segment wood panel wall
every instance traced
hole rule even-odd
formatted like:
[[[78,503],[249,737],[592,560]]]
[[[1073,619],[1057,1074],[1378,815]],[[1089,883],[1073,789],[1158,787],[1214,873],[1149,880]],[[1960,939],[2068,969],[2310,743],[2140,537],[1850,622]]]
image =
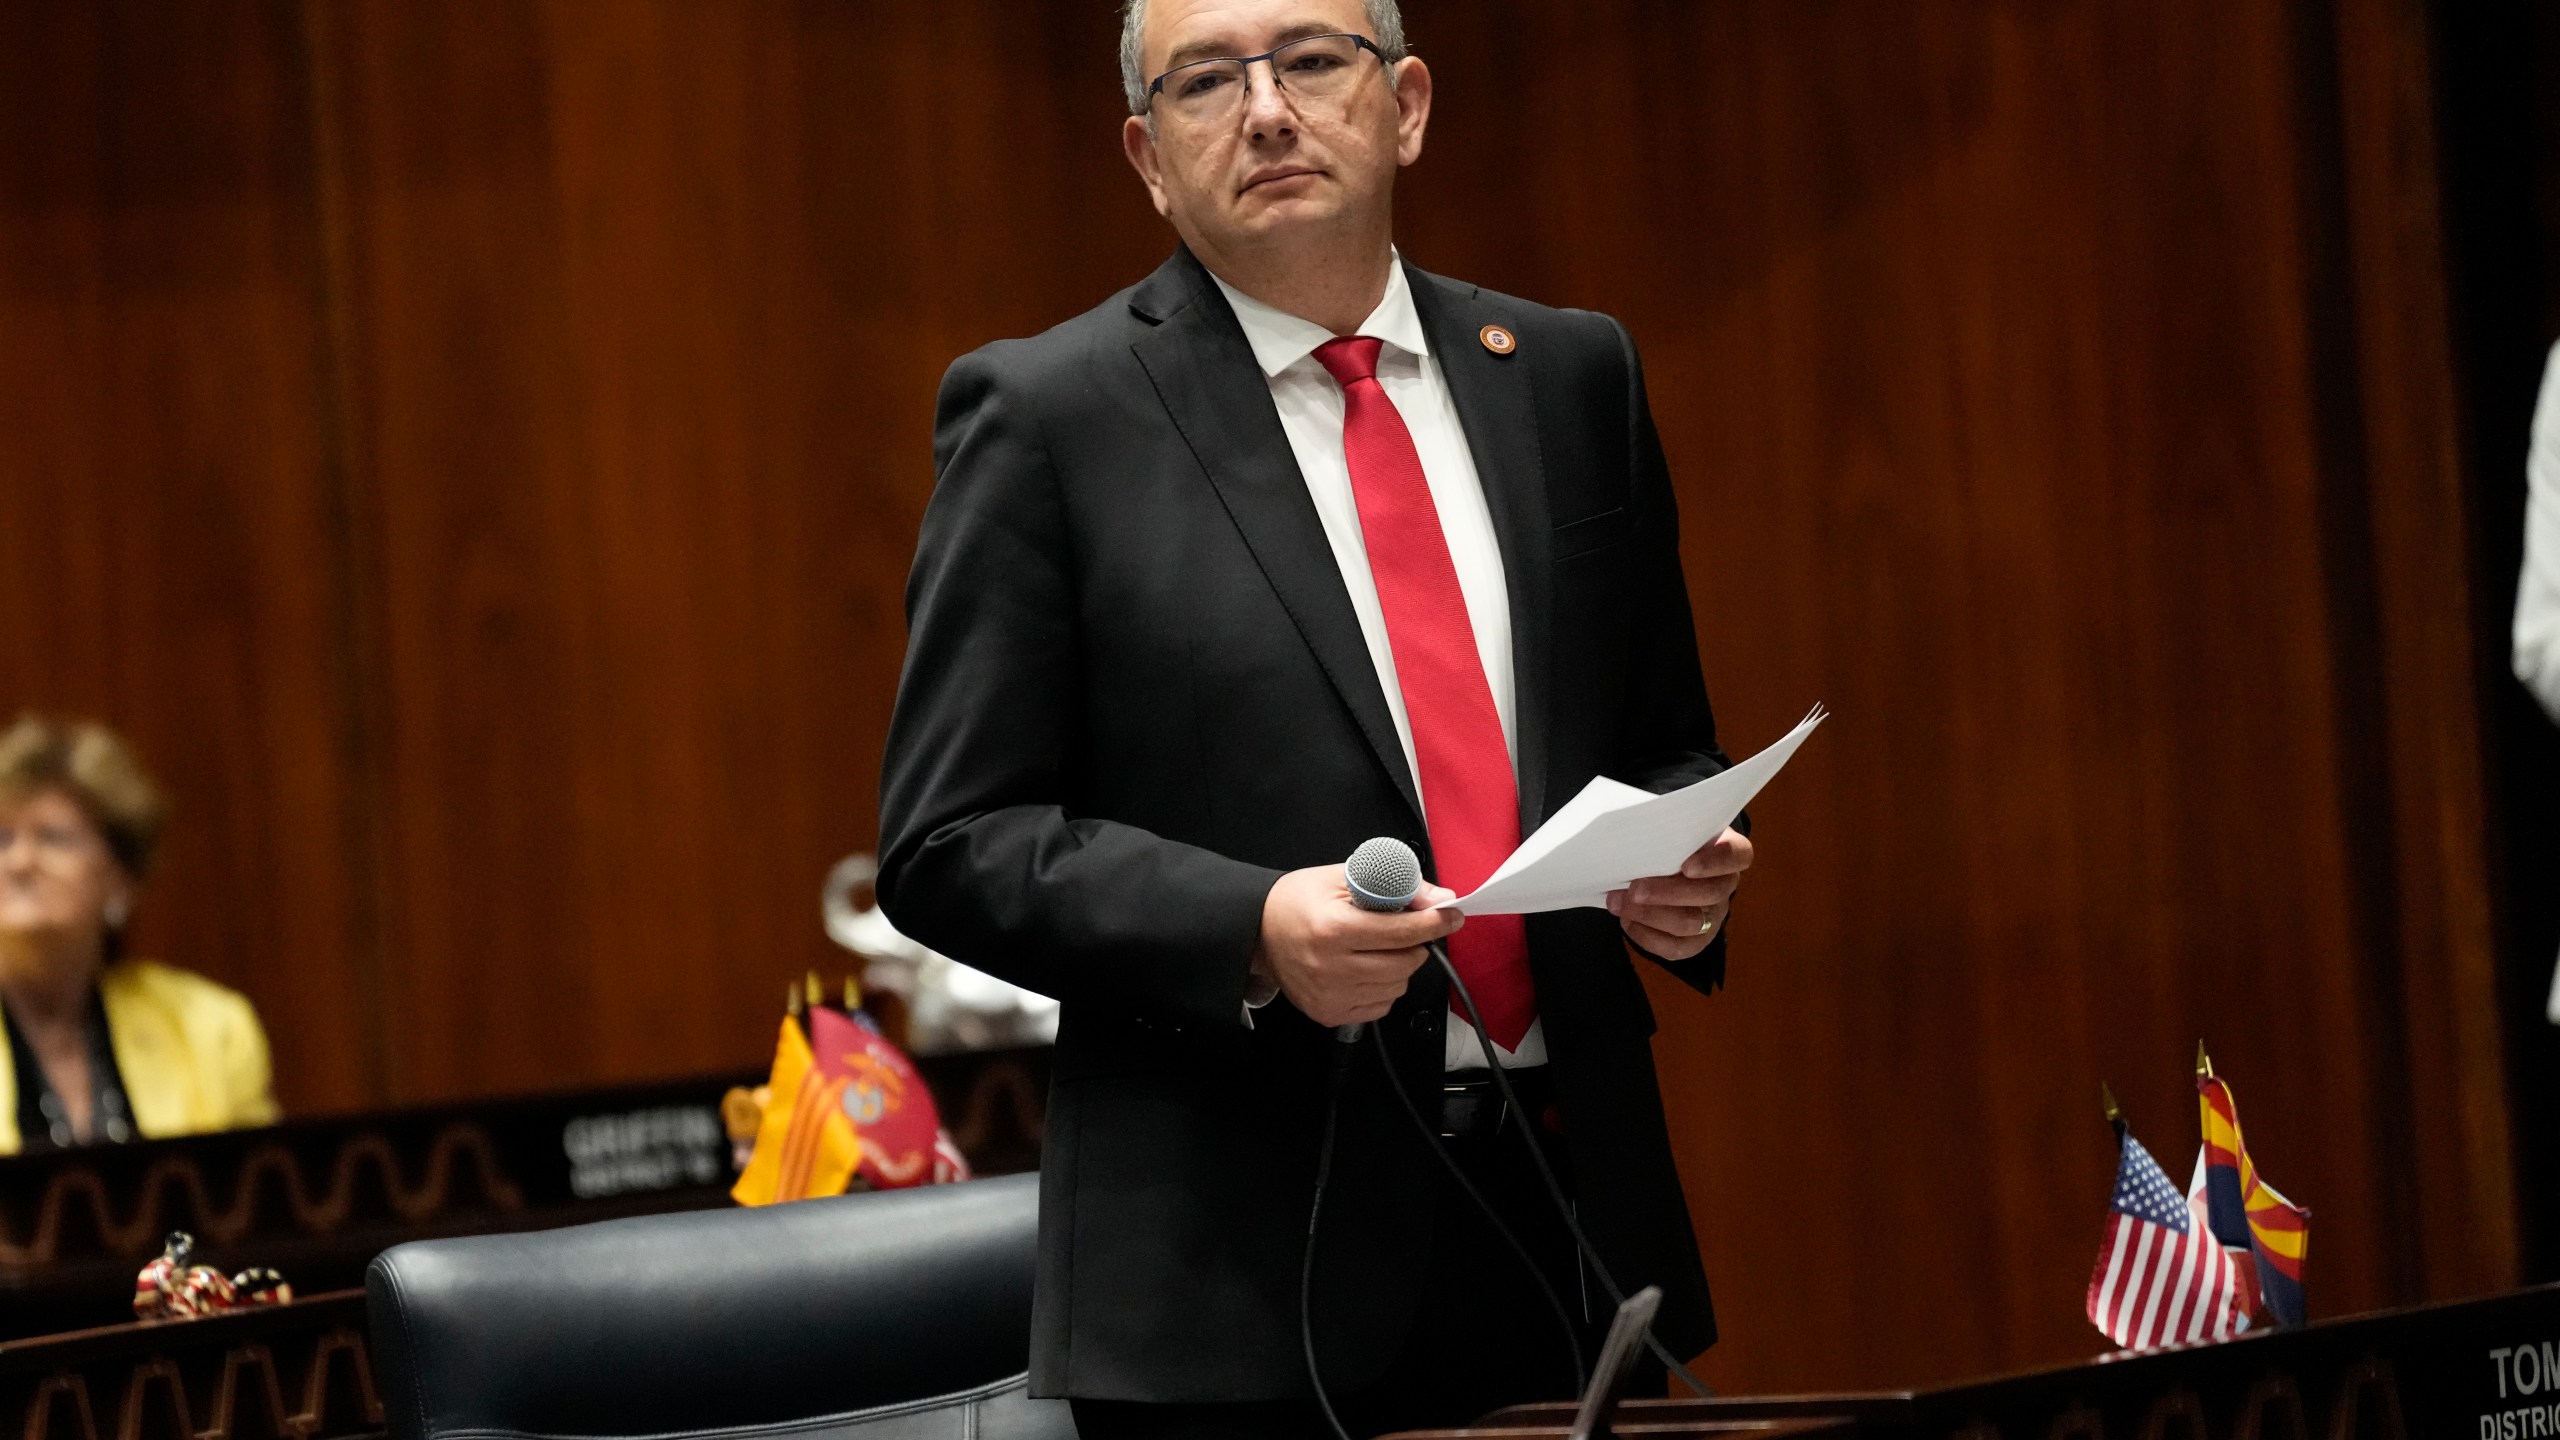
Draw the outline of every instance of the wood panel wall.
[[[2467,585],[2434,202],[2426,41],[2414,0],[1592,3],[1414,0],[1410,27],[1441,79],[1431,150],[1408,179],[1400,238],[1420,263],[1633,326],[1684,499],[1684,544],[1728,742],[1755,750],[1816,699],[1839,715],[1766,799],[1727,995],[1662,991],[1661,1063],[1728,1334],[1707,1373],[1733,1388],[1911,1382],[2094,1352],[2077,1310],[2113,1163],[2095,1092],[2111,1079],[2145,1141],[2184,1177],[2195,1039],[2212,1039],[2269,1173],[2315,1211],[2311,1290],[2319,1313],[2491,1288],[2514,1275],[2515,1233],[2490,955]],[[930,397],[953,354],[1069,316],[1146,271],[1170,244],[1116,155],[1111,7],[461,0],[457,3],[20,6],[0,15],[0,703],[102,715],[137,738],[182,800],[180,830],[145,917],[148,949],[247,988],[269,1016],[286,1104],[301,1111],[619,1079],[760,1059],[782,978],[829,959],[814,908],[825,866],[874,840],[878,755],[902,643],[897,595],[929,479]]]

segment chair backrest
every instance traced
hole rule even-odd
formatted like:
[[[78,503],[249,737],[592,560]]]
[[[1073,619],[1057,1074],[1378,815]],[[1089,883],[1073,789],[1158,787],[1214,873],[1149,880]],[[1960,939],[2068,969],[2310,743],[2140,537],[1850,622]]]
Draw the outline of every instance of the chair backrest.
[[[367,1273],[368,1308],[392,1440],[550,1440],[554,1437],[849,1435],[869,1440],[967,1434],[994,1440],[1072,1440],[1066,1405],[1025,1398],[1037,1180],[1029,1175],[756,1208],[645,1216],[549,1231],[414,1242],[386,1251]]]

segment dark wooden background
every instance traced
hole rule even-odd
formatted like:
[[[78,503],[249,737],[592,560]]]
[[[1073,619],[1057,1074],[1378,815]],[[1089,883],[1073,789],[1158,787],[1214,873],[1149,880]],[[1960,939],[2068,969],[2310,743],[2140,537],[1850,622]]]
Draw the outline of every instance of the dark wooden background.
[[[1762,857],[1736,921],[1734,985],[1713,1002],[1662,986],[1660,1061],[1728,1336],[1706,1373],[1742,1389],[1911,1382],[2095,1352],[2079,1304],[2112,1172],[2100,1080],[2181,1180],[2195,1136],[2189,1063],[2209,1037],[2268,1174],[2315,1211],[2309,1285],[2318,1314],[2499,1287],[2520,1265],[2479,727],[2477,579],[2469,561],[2426,20],[2414,0],[1733,0],[1681,3],[1414,0],[1410,27],[1441,81],[1430,151],[1406,182],[1400,239],[1416,261],[1548,302],[1610,309],[1635,329],[1684,499],[1684,543],[1727,743],[1754,751],[1819,699],[1838,715],[1758,808]],[[1145,272],[1171,243],[1117,156],[1112,6],[476,0],[429,5],[138,3],[0,7],[0,704],[99,715],[133,735],[179,796],[179,829],[143,920],[145,949],[248,989],[274,1030],[282,1099],[305,1112],[758,1063],[786,976],[834,961],[816,926],[823,870],[875,838],[877,760],[902,645],[898,591],[929,482],[930,399],[955,353],[1064,319]]]

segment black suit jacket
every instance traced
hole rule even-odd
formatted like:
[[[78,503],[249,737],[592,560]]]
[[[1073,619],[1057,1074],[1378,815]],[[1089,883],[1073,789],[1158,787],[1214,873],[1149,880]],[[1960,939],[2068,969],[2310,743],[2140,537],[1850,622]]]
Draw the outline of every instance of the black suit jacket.
[[[940,391],[936,474],[907,594],[911,637],[885,761],[880,897],[900,929],[946,953],[1064,1002],[1044,1154],[1032,1370],[1035,1393],[1160,1401],[1242,1400],[1306,1394],[1297,1326],[1301,1251],[1333,1040],[1283,1000],[1239,1023],[1265,893],[1283,870],[1338,861],[1372,835],[1397,835],[1430,856],[1412,779],[1337,565],[1240,325],[1204,268],[1185,250],[1132,290],[1036,338],[995,343],[955,362]],[[1678,557],[1675,506],[1630,337],[1609,317],[1536,305],[1409,269],[1414,304],[1453,393],[1498,529],[1512,613],[1523,834],[1596,774],[1662,790],[1721,770]],[[1665,1288],[1659,1331],[1684,1354],[1712,1343],[1713,1316],[1665,1130],[1648,1040],[1655,1022],[1613,917],[1583,909],[1529,919],[1530,954],[1584,1222],[1622,1284]],[[1435,1163],[1365,1049],[1348,1080],[1314,1302],[1328,1384],[1354,1385],[1382,1369],[1409,1326],[1430,1229]],[[1446,982],[1426,965],[1380,1030],[1412,1093],[1429,1095],[1441,1068]],[[1722,941],[1671,972],[1703,990],[1721,980]],[[1479,342],[1483,325],[1507,326],[1518,348],[1498,356]]]

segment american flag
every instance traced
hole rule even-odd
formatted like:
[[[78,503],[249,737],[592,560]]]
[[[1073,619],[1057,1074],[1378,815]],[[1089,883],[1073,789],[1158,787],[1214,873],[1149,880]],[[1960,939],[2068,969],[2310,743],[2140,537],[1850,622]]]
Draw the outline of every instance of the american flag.
[[[2181,1195],[2150,1154],[2122,1128],[2120,1165],[2105,1237],[2090,1280],[2086,1306],[2089,1319],[2120,1346],[2137,1351],[2174,1343],[2226,1339],[2247,1325],[2247,1302],[2235,1261],[2209,1230],[2202,1193]]]

